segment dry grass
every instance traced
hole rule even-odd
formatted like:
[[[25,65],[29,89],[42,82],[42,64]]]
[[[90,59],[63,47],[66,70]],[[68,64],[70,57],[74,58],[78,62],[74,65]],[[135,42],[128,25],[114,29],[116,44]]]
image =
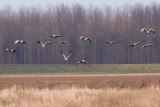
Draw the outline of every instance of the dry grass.
[[[152,87],[141,89],[113,89],[98,89],[78,88],[57,89],[48,90],[50,89],[41,89],[41,90],[34,88],[25,89],[15,86],[14,87],[1,90],[0,93],[0,107],[160,107],[160,88],[158,87]]]

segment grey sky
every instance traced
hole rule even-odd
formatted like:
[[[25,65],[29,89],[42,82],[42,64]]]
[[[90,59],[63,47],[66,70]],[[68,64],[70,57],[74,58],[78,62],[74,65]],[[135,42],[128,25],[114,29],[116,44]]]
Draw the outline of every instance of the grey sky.
[[[65,4],[70,5],[77,3],[78,3],[86,7],[88,7],[90,5],[96,6],[100,7],[107,6],[115,7],[124,5],[129,4],[141,3],[141,4],[148,5],[149,3],[153,3],[154,2],[159,4],[160,2],[160,0],[140,0],[142,1],[138,0],[0,0],[0,9],[4,8],[7,5],[9,5],[15,9],[19,8],[21,5],[26,6],[40,6],[45,8],[48,4],[56,5],[59,4],[63,4],[61,3]]]

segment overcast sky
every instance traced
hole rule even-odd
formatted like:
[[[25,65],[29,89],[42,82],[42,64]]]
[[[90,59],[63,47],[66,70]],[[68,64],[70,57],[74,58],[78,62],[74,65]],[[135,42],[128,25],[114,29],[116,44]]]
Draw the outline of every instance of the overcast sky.
[[[4,8],[6,5],[10,5],[12,8],[16,9],[20,7],[21,5],[29,7],[27,6],[40,6],[45,8],[48,4],[56,5],[59,4],[63,4],[61,3],[65,4],[70,5],[77,3],[78,3],[86,7],[90,6],[91,5],[101,7],[106,6],[115,7],[124,5],[129,4],[133,5],[133,4],[137,3],[141,3],[142,4],[147,5],[154,2],[160,4],[160,0],[0,0],[0,9]]]

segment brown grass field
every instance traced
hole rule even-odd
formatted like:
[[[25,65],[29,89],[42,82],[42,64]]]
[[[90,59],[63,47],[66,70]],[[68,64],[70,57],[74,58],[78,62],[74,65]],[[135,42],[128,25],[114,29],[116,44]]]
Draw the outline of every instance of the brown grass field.
[[[103,74],[81,75],[6,75],[0,76],[0,107],[58,107],[160,107],[160,87],[159,89],[160,81],[160,74],[155,74]]]

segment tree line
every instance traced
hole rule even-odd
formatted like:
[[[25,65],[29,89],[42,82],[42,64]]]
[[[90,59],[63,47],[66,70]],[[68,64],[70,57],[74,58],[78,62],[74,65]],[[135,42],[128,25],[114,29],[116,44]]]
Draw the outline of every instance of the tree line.
[[[66,54],[74,53],[75,55],[70,59],[69,63],[72,64],[76,63],[79,60],[83,59],[87,60],[91,64],[128,64],[151,63],[160,63],[160,53],[159,55],[160,45],[159,47],[160,41],[160,5],[154,3],[147,6],[141,5],[143,4],[127,5],[122,7],[112,8],[108,6],[101,8],[91,6],[87,8],[83,7],[82,5],[76,4],[69,6],[61,4],[56,6],[48,5],[45,9],[40,7],[21,7],[15,11],[11,6],[7,6],[0,10],[0,63],[3,64],[65,64],[63,57],[60,53],[61,51]],[[128,44],[139,41],[143,41],[144,40],[149,40],[146,42],[157,44],[153,47],[151,47],[144,49],[139,49],[145,42],[141,44],[136,48],[129,47]],[[148,29],[152,27],[155,31],[155,33],[148,36],[140,33],[140,28],[146,28]],[[44,42],[48,41],[52,42],[52,45],[48,46],[44,49],[35,42],[39,40]],[[110,46],[102,42],[102,40],[114,40],[121,42],[111,46]],[[18,45],[14,46],[13,44],[16,39],[21,40],[26,40],[27,45]],[[79,37],[83,35],[91,38],[92,42],[91,43],[82,41],[79,40]],[[5,53],[5,48],[12,48],[16,49],[16,53],[13,54],[9,53]],[[64,40],[70,43],[71,47],[64,46],[57,42],[61,40]],[[55,39],[48,37],[54,34],[63,35],[64,37]]]

